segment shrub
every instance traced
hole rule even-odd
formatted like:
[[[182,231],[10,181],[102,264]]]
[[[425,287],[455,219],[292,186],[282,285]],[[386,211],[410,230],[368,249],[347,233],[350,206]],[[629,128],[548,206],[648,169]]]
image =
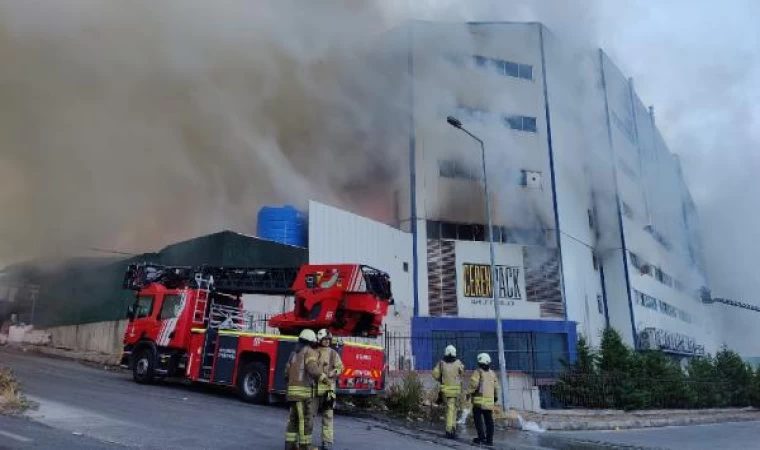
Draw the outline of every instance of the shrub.
[[[405,416],[414,413],[420,413],[426,393],[423,384],[416,372],[410,371],[404,377],[401,383],[391,386],[388,390],[386,396],[386,402],[388,409],[394,412]]]
[[[20,393],[20,386],[14,375],[10,369],[4,367],[0,367],[0,412],[18,413],[23,411],[31,406],[30,402]]]
[[[716,355],[715,360],[715,370],[719,379],[722,383],[721,396],[724,404],[731,406],[748,406],[749,404],[754,375],[752,368],[746,363],[741,358],[736,352],[728,349],[724,346]]]

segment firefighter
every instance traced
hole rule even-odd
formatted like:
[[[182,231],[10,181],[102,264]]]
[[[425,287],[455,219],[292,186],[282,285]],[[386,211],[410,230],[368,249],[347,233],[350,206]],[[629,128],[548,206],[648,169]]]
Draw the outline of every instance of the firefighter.
[[[318,331],[317,336],[320,346],[318,350],[319,354],[319,365],[322,372],[326,374],[328,378],[328,383],[319,383],[318,388],[318,410],[321,415],[322,428],[321,437],[323,450],[328,450],[332,448],[334,440],[334,430],[333,426],[334,408],[336,397],[336,382],[338,378],[343,371],[343,365],[340,356],[336,350],[331,347],[332,341],[332,335],[327,329],[322,329]]]
[[[473,409],[473,417],[478,437],[473,439],[473,443],[477,445],[482,444],[489,446],[493,445],[494,424],[493,419],[493,410],[495,405],[498,401],[499,391],[499,386],[496,374],[491,368],[491,358],[487,353],[482,353],[477,356],[478,369],[471,375],[469,386],[469,390],[472,397]]]
[[[317,386],[321,383],[327,383],[327,375],[322,372],[318,364],[319,354],[316,348],[318,344],[316,334],[311,330],[306,329],[300,333],[297,347],[291,354],[285,369],[285,380],[287,384],[286,398],[290,405],[290,413],[286,431],[286,450],[299,449],[308,449],[311,443]]]
[[[449,345],[445,348],[444,357],[436,366],[433,371],[433,378],[440,383],[439,401],[446,403],[446,438],[456,438],[456,430],[457,402],[461,394],[461,387],[464,374],[464,365],[457,358],[456,349],[453,345]]]

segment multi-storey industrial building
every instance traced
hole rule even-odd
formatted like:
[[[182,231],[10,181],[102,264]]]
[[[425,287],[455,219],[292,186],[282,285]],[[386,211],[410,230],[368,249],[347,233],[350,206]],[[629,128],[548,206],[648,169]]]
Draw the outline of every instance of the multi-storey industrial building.
[[[496,245],[497,285],[503,319],[508,366],[515,369],[554,370],[559,355],[573,356],[577,332],[596,345],[605,326],[614,326],[630,345],[642,349],[659,348],[680,356],[713,351],[719,342],[709,318],[695,291],[705,284],[696,211],[675,155],[671,154],[656,126],[653,111],[642,104],[632,84],[602,50],[569,48],[540,23],[482,23],[450,24],[415,22],[391,31],[384,40],[375,63],[403,93],[407,120],[395,144],[408,149],[409,158],[399,185],[398,232],[410,237],[393,239],[363,232],[353,221],[352,230],[337,231],[343,237],[358,233],[356,245],[369,241],[381,241],[388,256],[386,267],[401,263],[406,271],[396,275],[398,302],[408,305],[412,335],[447,338],[479,349],[496,348],[481,154],[478,142],[447,123],[448,114],[457,117],[467,129],[484,140]],[[338,254],[320,255],[312,245],[310,258],[335,260]],[[312,223],[311,236],[322,236]],[[326,228],[340,230],[337,221]],[[417,354],[419,362],[432,358]]]

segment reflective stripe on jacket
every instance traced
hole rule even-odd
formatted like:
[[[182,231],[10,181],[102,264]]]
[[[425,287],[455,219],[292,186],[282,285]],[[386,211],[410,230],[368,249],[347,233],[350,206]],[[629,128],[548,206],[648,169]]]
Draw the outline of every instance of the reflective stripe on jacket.
[[[499,389],[499,385],[496,374],[493,370],[485,371],[479,367],[472,375],[470,379],[469,389],[472,396],[473,405],[485,410],[492,410],[494,406],[496,397],[498,397]]]
[[[441,360],[436,366],[433,371],[433,378],[441,384],[440,389],[445,397],[458,397],[461,393],[462,380],[464,376],[464,366],[458,359],[452,362],[448,362]]]
[[[293,351],[286,366],[285,373],[287,384],[286,397],[288,401],[300,401],[315,397],[317,393],[317,384],[326,377],[321,371],[318,364],[318,359],[319,355],[317,350],[305,345]]]
[[[319,356],[318,363],[320,370],[328,376],[329,383],[318,383],[317,387],[318,395],[322,395],[330,391],[335,391],[336,387],[336,381],[343,371],[343,365],[340,356],[336,350],[330,347],[319,347],[318,352]]]

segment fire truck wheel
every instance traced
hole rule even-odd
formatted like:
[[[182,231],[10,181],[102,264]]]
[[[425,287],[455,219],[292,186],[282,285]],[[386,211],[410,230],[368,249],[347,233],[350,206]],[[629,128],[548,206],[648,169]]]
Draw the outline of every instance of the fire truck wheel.
[[[137,383],[148,384],[155,382],[155,357],[153,351],[147,348],[138,353],[135,357],[133,368],[133,378]]]
[[[267,379],[268,370],[265,364],[258,362],[252,362],[245,365],[239,374],[238,381],[238,389],[241,399],[247,402],[261,404],[266,403],[268,396],[268,377]]]

